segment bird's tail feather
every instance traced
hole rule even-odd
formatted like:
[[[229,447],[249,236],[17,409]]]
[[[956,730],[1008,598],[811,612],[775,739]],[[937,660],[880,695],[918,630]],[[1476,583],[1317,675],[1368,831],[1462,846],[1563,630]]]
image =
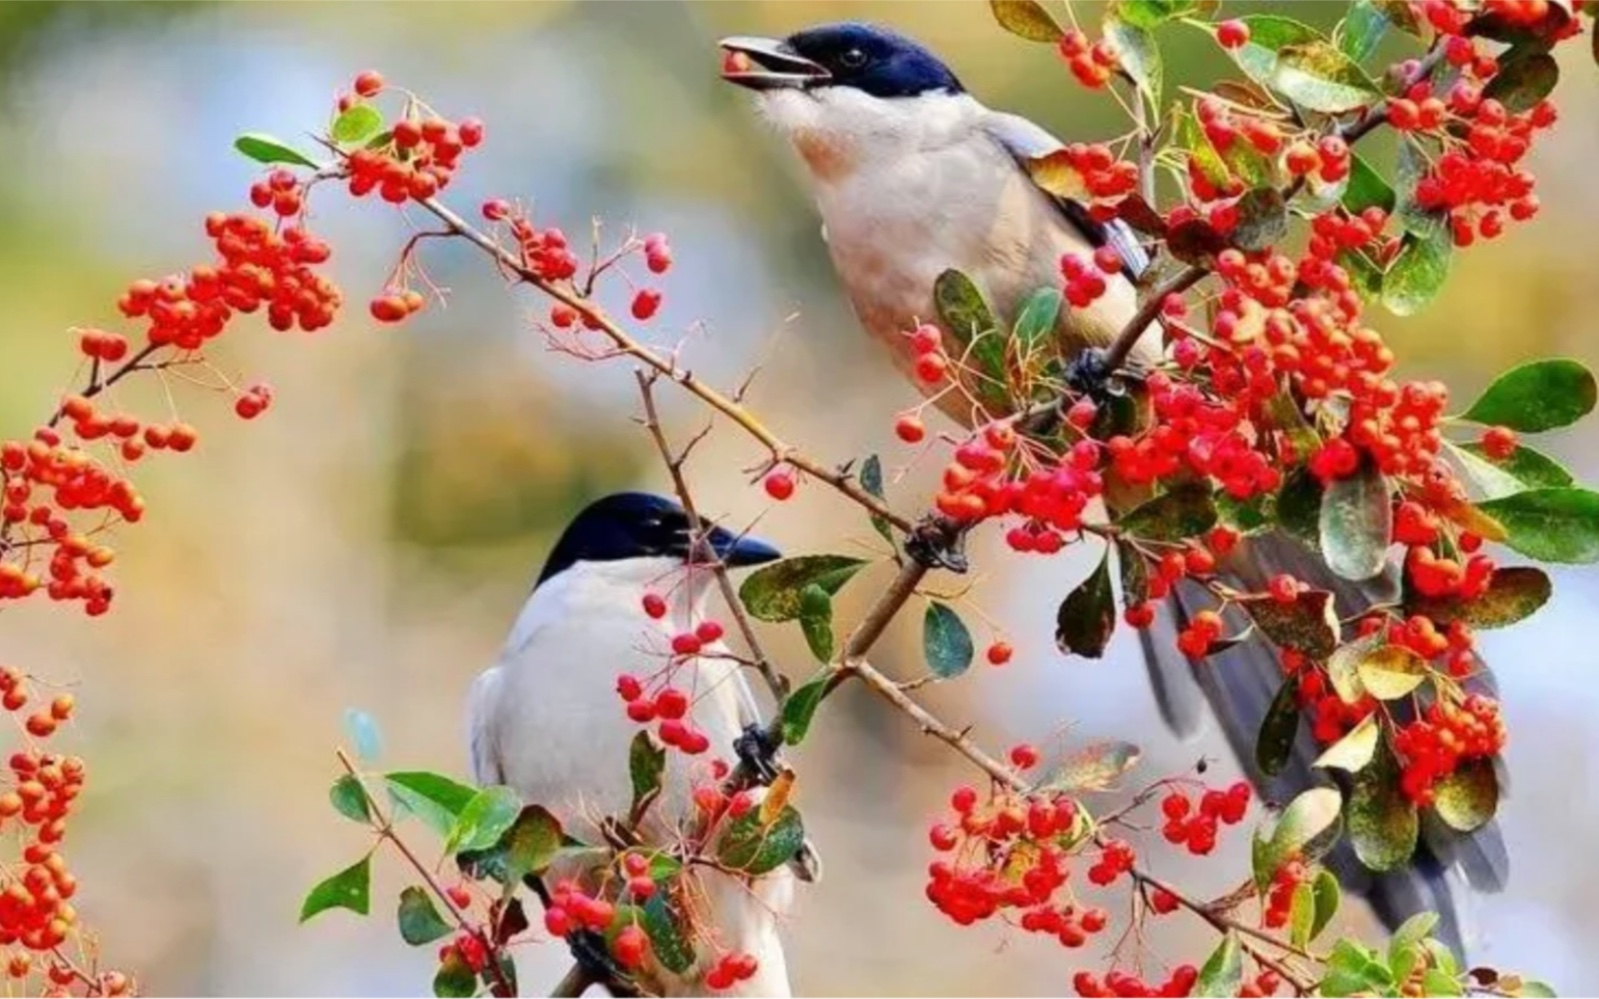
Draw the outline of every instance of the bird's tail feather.
[[[1282,805],[1307,788],[1333,781],[1310,766],[1320,749],[1302,726],[1288,763],[1276,777],[1267,777],[1255,764],[1254,746],[1260,725],[1283,679],[1276,653],[1260,640],[1246,641],[1193,665],[1175,648],[1174,635],[1195,613],[1214,603],[1197,584],[1180,583],[1168,597],[1163,618],[1140,636],[1147,665],[1164,720],[1184,737],[1197,729],[1201,712],[1197,692],[1208,702],[1240,764],[1265,799]],[[1415,858],[1405,870],[1374,873],[1360,863],[1345,842],[1325,860],[1348,891],[1364,896],[1389,929],[1419,911],[1433,911],[1440,915],[1438,935],[1460,952],[1465,936],[1457,894],[1460,881],[1481,892],[1501,889],[1508,874],[1508,858],[1499,829],[1491,823],[1467,837],[1425,817]],[[1271,576],[1285,572],[1312,587],[1333,592],[1340,618],[1353,617],[1396,595],[1398,580],[1395,572],[1361,585],[1334,576],[1314,554],[1286,534],[1272,533],[1246,538],[1223,568],[1237,586],[1253,592],[1264,590]],[[1493,680],[1483,665],[1480,682],[1490,688]],[[1229,622],[1241,630],[1245,621]]]

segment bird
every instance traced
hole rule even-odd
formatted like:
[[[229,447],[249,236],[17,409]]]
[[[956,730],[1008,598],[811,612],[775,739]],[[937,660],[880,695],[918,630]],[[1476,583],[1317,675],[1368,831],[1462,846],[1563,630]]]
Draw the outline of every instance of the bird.
[[[1032,291],[1060,285],[1060,258],[1111,246],[1121,258],[1122,273],[1108,278],[1105,294],[1086,308],[1062,309],[1055,330],[1058,352],[1067,366],[1100,357],[1137,311],[1137,282],[1151,262],[1132,230],[1119,220],[1097,222],[1083,204],[1043,190],[1027,168],[1030,162],[1067,147],[1048,131],[1023,117],[989,108],[969,93],[946,63],[922,44],[892,29],[856,21],[812,26],[783,38],[733,37],[721,40],[723,80],[751,91],[758,112],[797,151],[822,221],[822,234],[841,286],[865,332],[888,348],[898,368],[911,372],[915,349],[906,331],[939,318],[933,291],[939,275],[951,267],[969,275],[1002,316],[1015,316]],[[1302,730],[1288,768],[1270,780],[1254,763],[1254,738],[1283,677],[1274,653],[1259,640],[1243,642],[1195,667],[1174,648],[1173,637],[1199,607],[1200,593],[1179,584],[1167,599],[1156,628],[1138,632],[1154,696],[1166,725],[1185,738],[1198,733],[1207,701],[1240,765],[1267,799],[1282,802],[1319,781],[1310,765],[1320,751]],[[1468,838],[1424,823],[1422,844],[1408,868],[1381,874],[1367,870],[1344,844],[1326,859],[1349,890],[1362,894],[1390,929],[1418,911],[1439,913],[1438,935],[1460,949],[1463,942],[1460,882],[1485,892],[1502,888],[1509,863],[1499,830],[1491,823]],[[1365,584],[1339,579],[1307,548],[1281,531],[1248,537],[1219,568],[1237,585],[1257,593],[1279,572],[1333,593],[1339,614],[1348,619],[1395,597],[1399,579],[1394,567]],[[975,411],[960,392],[939,394],[938,408],[964,427],[1005,413]],[[1158,334],[1152,330],[1134,345],[1125,367],[1148,370],[1161,356]]]
[[[620,675],[651,678],[675,661],[670,683],[694,701],[688,718],[718,752],[729,753],[746,726],[759,722],[759,713],[738,664],[719,641],[706,642],[694,657],[672,659],[672,637],[707,620],[707,604],[715,583],[708,560],[733,568],[762,565],[782,557],[772,544],[693,519],[679,503],[650,493],[622,492],[596,499],[578,513],[556,541],[495,662],[474,680],[468,697],[467,728],[473,778],[480,786],[507,785],[528,803],[543,805],[561,822],[564,832],[588,843],[603,843],[603,819],[628,815],[632,799],[628,749],[640,727],[629,720],[617,692]],[[789,995],[789,980],[776,922],[790,905],[798,862],[753,881],[710,869],[702,880],[705,913],[722,948],[755,956],[758,970],[729,994]],[[646,844],[674,844],[693,815],[693,777],[710,769],[680,756],[668,762],[660,794],[638,831]],[[681,976],[653,968],[648,990],[663,995],[705,994],[708,957],[703,946],[696,965]],[[665,604],[659,618],[642,606],[651,593]],[[567,872],[552,870],[545,879],[553,884]]]

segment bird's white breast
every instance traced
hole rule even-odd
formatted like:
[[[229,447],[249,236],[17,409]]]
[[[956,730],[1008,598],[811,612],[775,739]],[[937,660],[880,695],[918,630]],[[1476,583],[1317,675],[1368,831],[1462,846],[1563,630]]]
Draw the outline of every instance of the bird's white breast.
[[[993,113],[969,95],[940,94],[884,100],[847,88],[825,88],[810,92],[774,91],[760,97],[762,111],[793,143],[809,169],[830,252],[840,279],[862,324],[875,337],[891,345],[901,366],[910,367],[909,346],[900,333],[919,321],[936,320],[932,288],[940,272],[953,267],[970,275],[1000,311],[1002,321],[1013,317],[1024,298],[1039,287],[1060,285],[1059,260],[1063,253],[1089,251],[1089,244],[985,127]],[[1097,342],[1108,338],[1120,316],[1132,314],[1132,286],[1118,279],[1102,304],[1064,322],[1072,339]]]
[[[682,562],[671,559],[636,559],[623,562],[580,563],[540,585],[523,608],[500,656],[492,703],[485,710],[500,778],[528,801],[544,804],[564,819],[624,814],[629,806],[628,749],[640,727],[627,719],[615,688],[620,673],[649,678],[667,669],[671,634],[691,629],[702,618],[706,581],[684,582]],[[735,663],[704,656],[676,667],[672,682],[696,698],[691,717],[712,741],[712,754],[730,758],[732,741],[741,728],[748,694]],[[664,819],[681,817],[690,792],[686,763],[679,757],[669,765],[667,796],[658,810]],[[667,617],[653,621],[640,608],[646,590],[669,595]]]

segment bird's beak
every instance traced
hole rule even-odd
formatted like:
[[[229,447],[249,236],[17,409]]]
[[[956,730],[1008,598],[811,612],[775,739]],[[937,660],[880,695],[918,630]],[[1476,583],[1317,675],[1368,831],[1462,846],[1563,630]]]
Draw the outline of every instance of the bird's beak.
[[[723,52],[722,79],[756,91],[779,89],[803,89],[830,79],[831,75],[825,67],[801,56],[789,45],[781,40],[755,37],[729,37],[718,42]]]
[[[783,554],[772,545],[757,538],[735,534],[721,527],[713,527],[706,537],[706,541],[719,559],[728,567],[740,567],[760,565],[780,559]]]

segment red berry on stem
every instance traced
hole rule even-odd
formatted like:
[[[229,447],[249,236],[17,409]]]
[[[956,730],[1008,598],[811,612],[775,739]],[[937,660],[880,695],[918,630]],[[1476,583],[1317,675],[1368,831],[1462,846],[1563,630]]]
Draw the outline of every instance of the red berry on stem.
[[[784,501],[790,498],[795,490],[795,481],[793,475],[784,469],[778,469],[769,473],[763,481],[764,489],[770,497],[778,501]]]
[[[373,70],[368,70],[359,74],[354,80],[353,89],[355,93],[363,97],[372,97],[379,93],[384,87],[384,80],[381,74]]]

